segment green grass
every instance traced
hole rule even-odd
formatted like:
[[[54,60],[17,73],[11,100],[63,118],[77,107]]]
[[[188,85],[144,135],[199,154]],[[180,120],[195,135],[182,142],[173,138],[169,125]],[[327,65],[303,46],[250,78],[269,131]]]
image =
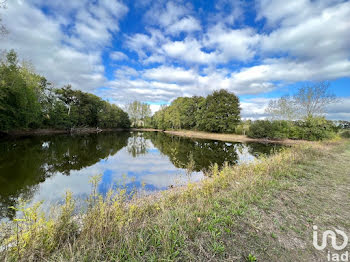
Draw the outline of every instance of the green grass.
[[[311,230],[313,224],[317,224],[320,228],[330,226],[349,227],[349,203],[350,143],[346,139],[333,142],[310,143],[286,149],[268,158],[263,158],[256,163],[230,167],[226,165],[221,169],[214,165],[211,177],[198,184],[190,184],[186,187],[167,191],[155,197],[126,201],[125,192],[110,192],[106,200],[92,192],[89,210],[78,219],[73,215],[74,203],[71,193],[67,193],[66,202],[57,214],[47,218],[40,214],[38,205],[30,209],[24,209],[26,215],[24,220],[16,220],[10,224],[2,225],[2,244],[8,248],[0,254],[1,261],[159,261],[310,261],[326,258],[324,253],[317,251],[312,247]],[[96,186],[98,180],[91,181]]]

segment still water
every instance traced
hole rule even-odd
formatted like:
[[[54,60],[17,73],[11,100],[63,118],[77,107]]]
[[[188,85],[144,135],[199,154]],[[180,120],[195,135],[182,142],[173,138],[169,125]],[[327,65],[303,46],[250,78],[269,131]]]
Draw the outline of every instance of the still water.
[[[112,132],[108,133],[77,135],[58,135],[0,140],[0,218],[13,218],[16,212],[9,206],[17,206],[19,198],[25,199],[30,203],[44,200],[44,208],[61,201],[67,190],[71,191],[76,198],[85,199],[91,192],[90,177],[101,173],[102,179],[98,186],[99,193],[104,194],[110,189],[114,189],[122,187],[130,191],[136,188],[148,193],[164,190],[171,186],[182,185],[189,181],[197,181],[201,180],[212,163],[218,163],[220,167],[225,161],[232,165],[254,160],[259,154],[269,154],[276,145],[270,145],[254,143],[237,143],[198,139],[192,139],[168,135],[160,132]],[[193,171],[189,177],[186,169],[189,163],[189,159],[193,159]]]

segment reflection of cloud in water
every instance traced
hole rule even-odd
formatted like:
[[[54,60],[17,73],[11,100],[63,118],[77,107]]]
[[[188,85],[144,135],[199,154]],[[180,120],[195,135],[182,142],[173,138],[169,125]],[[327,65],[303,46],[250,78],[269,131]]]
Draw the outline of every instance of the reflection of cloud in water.
[[[200,181],[203,177],[202,170],[206,170],[213,163],[218,163],[220,167],[225,162],[232,164],[239,164],[243,162],[252,161],[258,153],[269,153],[271,146],[251,143],[245,144],[198,139],[190,139],[172,136],[157,132],[143,133],[121,133],[115,132],[80,136],[55,136],[44,138],[34,138],[18,141],[19,146],[14,149],[10,140],[3,145],[11,154],[3,154],[4,163],[8,163],[2,171],[11,170],[16,174],[18,184],[13,183],[9,190],[3,191],[2,196],[16,200],[19,192],[26,192],[21,194],[26,199],[32,198],[34,202],[44,200],[44,210],[52,204],[63,199],[66,191],[70,190],[76,198],[86,199],[92,190],[92,186],[89,182],[90,177],[102,174],[102,179],[98,186],[98,191],[103,195],[110,189],[116,189],[126,187],[129,192],[133,189],[142,189],[143,194],[166,189],[171,185],[183,185],[190,181]],[[184,167],[191,164],[189,159],[193,159],[193,174],[188,178]],[[17,154],[16,162],[10,162],[12,154]],[[8,201],[3,201],[3,206],[14,205]],[[13,177],[5,177],[6,181],[14,181]],[[31,190],[21,190],[27,188]]]
[[[235,147],[238,149],[236,150],[238,157],[237,164],[245,163],[253,161],[257,158],[256,157],[252,155],[249,151],[249,147],[243,144],[241,144]]]
[[[139,155],[135,158],[131,157],[126,147],[124,148],[115,155],[102,160],[91,166],[78,171],[72,171],[70,176],[55,175],[45,181],[46,182],[41,184],[37,194],[33,199],[34,202],[43,200],[47,203],[54,203],[61,200],[67,190],[72,191],[75,197],[86,197],[90,194],[92,187],[89,182],[89,178],[95,175],[102,174],[102,179],[98,187],[99,193],[105,194],[110,188],[114,189],[125,186],[130,190],[133,188],[142,189],[142,183],[146,184],[143,190],[151,192],[167,189],[171,185],[182,185],[189,181],[185,174],[185,170],[177,168],[171,163],[168,157],[161,154],[157,148],[150,144],[146,154]],[[198,181],[204,177],[201,172],[194,172],[191,177],[191,181]]]

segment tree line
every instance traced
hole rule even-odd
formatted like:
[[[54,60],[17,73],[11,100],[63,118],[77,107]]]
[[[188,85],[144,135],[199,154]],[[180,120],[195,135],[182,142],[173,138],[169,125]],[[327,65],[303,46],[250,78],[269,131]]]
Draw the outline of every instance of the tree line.
[[[309,83],[297,89],[294,95],[286,95],[276,100],[271,100],[265,112],[270,115],[270,119],[256,121],[251,124],[248,131],[248,136],[255,138],[281,139],[285,138],[311,140],[316,140],[331,139],[341,129],[347,128],[346,121],[338,121],[338,122],[327,120],[324,116],[327,106],[338,101],[337,97],[330,91],[330,82],[320,82],[316,83]]]
[[[240,104],[239,99],[236,95],[225,90],[218,90],[220,91],[215,91],[206,97],[197,96],[191,97],[180,97],[176,99],[168,106],[163,106],[160,110],[156,112],[152,118],[152,126],[159,129],[193,129],[211,132],[226,133],[234,132],[237,125],[240,121]]]
[[[109,103],[92,94],[73,89],[70,85],[60,88],[55,88],[42,76],[35,73],[27,63],[19,63],[17,55],[13,50],[6,53],[4,58],[0,63],[0,131],[7,131],[19,129],[56,128],[63,129],[77,127],[125,128],[130,127],[130,121],[127,113],[117,106]]]
[[[225,90],[215,91],[206,97],[180,97],[176,99],[168,106],[162,106],[160,110],[154,114],[151,121],[152,127],[164,130],[167,129],[188,129],[205,131],[210,132],[243,134],[253,138],[282,139],[288,138],[292,139],[319,140],[332,138],[340,129],[346,129],[350,127],[349,122],[345,121],[330,121],[323,116],[327,106],[338,101],[336,97],[330,90],[330,82],[318,82],[316,83],[309,83],[297,89],[293,96],[287,95],[277,99],[271,100],[266,110],[269,117],[264,120],[241,120],[240,113],[239,99],[236,95]]]

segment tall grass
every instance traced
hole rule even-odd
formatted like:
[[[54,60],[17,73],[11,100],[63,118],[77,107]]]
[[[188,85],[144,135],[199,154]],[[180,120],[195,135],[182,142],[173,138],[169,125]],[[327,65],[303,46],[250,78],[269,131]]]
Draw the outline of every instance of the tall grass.
[[[234,166],[224,165],[220,169],[216,163],[211,167],[210,177],[199,183],[190,183],[186,186],[163,192],[149,197],[129,199],[125,190],[111,191],[103,198],[96,190],[100,177],[91,178],[92,192],[89,198],[87,211],[79,215],[74,214],[75,202],[70,191],[66,195],[65,202],[59,209],[58,213],[46,217],[40,211],[40,203],[28,208],[23,202],[18,209],[23,216],[1,226],[0,261],[40,261],[44,260],[63,261],[71,260],[78,261],[141,261],[206,260],[210,258],[225,258],[229,239],[235,238],[232,232],[236,218],[244,214],[249,204],[259,200],[262,195],[278,184],[279,180],[295,175],[292,168],[302,161],[307,161],[324,151],[321,144],[301,145],[285,149],[269,157],[261,157],[256,162]]]

